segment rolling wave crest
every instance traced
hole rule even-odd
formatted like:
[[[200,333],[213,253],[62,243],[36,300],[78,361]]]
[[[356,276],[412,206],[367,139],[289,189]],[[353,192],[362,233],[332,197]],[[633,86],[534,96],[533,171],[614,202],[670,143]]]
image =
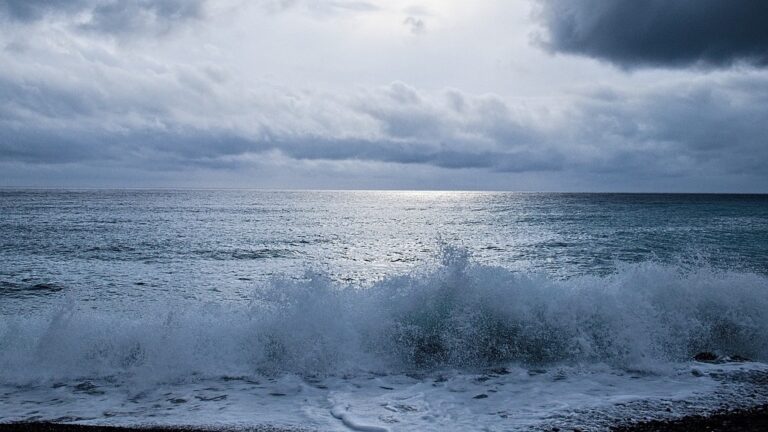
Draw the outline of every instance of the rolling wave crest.
[[[276,280],[255,290],[253,299],[248,305],[157,305],[139,315],[65,307],[35,316],[3,318],[0,324],[0,381],[10,383],[121,375],[150,380],[175,380],[198,376],[236,376],[290,372],[305,375],[353,373],[357,371],[399,373],[446,368],[479,368],[506,364],[539,365],[558,363],[605,363],[616,367],[652,370],[674,362],[685,361],[701,350],[768,360],[768,277],[759,274],[719,271],[706,266],[691,268],[649,262],[624,266],[610,276],[587,276],[561,280],[477,264],[462,249],[445,247],[440,264],[408,275],[386,278],[367,288],[341,286],[320,275],[301,281]]]

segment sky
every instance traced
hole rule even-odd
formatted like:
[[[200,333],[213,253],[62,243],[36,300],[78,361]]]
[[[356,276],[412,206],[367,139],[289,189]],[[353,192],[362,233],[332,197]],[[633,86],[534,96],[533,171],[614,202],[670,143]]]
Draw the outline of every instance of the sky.
[[[455,0],[0,0],[0,187],[184,187],[298,189],[418,189],[461,190],[768,193],[768,2],[763,0]]]

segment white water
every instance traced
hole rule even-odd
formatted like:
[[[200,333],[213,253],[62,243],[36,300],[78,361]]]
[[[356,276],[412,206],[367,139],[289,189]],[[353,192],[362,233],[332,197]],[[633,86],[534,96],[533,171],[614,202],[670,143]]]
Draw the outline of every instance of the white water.
[[[121,312],[119,305],[89,309],[71,304],[25,316],[4,317],[0,323],[0,421],[51,419],[120,424],[270,424],[314,427],[324,430],[384,430],[464,430],[479,423],[499,431],[510,425],[531,427],[554,424],[578,424],[588,428],[615,417],[681,414],[696,409],[756,403],[768,400],[754,379],[730,379],[744,370],[761,378],[768,353],[768,279],[761,275],[649,263],[623,266],[613,276],[585,276],[562,280],[474,264],[461,250],[446,248],[441,265],[404,276],[386,278],[368,288],[342,287],[320,276],[308,276],[306,281],[274,281],[257,289],[249,305],[164,304],[136,313]],[[759,362],[711,367],[690,362],[692,355],[701,351],[749,357]]]
[[[20,387],[0,386],[0,411],[3,421],[49,420],[96,424],[130,425],[153,424],[157,425],[250,426],[262,424],[333,431],[358,430],[400,430],[433,431],[550,429],[554,426],[598,430],[616,422],[637,419],[674,417],[694,412],[698,414],[724,406],[748,406],[768,401],[765,383],[735,381],[736,376],[768,377],[768,367],[761,364],[735,364],[721,365],[687,364],[661,375],[624,371],[602,365],[583,367],[554,367],[544,370],[509,368],[501,373],[470,373],[452,370],[420,376],[364,374],[310,378],[287,374],[274,377],[253,376],[223,379],[194,379],[162,384],[116,379],[89,380]]]

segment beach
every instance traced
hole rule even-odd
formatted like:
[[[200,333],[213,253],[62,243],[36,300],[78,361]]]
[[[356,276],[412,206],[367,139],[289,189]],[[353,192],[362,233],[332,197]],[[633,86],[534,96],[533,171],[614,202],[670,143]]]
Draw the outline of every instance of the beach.
[[[720,432],[762,432],[768,429],[768,404],[749,409],[720,412],[705,416],[692,415],[673,420],[644,422],[610,427],[610,432],[682,432],[697,431]],[[219,432],[223,431],[252,432],[299,432],[303,429],[285,429],[266,426],[248,427],[235,429],[219,428],[204,428],[154,427],[118,427],[47,423],[19,423],[15,424],[0,424],[0,432],[153,432]],[[565,429],[553,428],[549,431],[570,432],[578,429]]]

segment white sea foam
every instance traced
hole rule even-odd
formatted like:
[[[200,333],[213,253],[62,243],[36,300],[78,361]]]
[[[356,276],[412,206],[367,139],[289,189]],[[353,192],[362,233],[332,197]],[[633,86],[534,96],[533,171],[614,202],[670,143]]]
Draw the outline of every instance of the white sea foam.
[[[768,374],[765,364],[695,365],[696,375],[691,373],[692,365],[681,366],[662,375],[623,371],[603,365],[571,367],[551,367],[546,370],[514,368],[485,373],[470,373],[453,370],[419,376],[395,374],[386,375],[364,374],[310,378],[287,374],[271,377],[259,376],[190,380],[160,386],[111,378],[19,387],[0,386],[0,422],[42,420],[121,425],[153,424],[162,425],[205,425],[235,427],[262,424],[328,431],[367,430],[461,431],[466,430],[552,430],[553,426],[563,429],[602,430],[619,420],[670,417],[716,409],[725,406],[748,406],[768,401],[764,384],[734,378],[754,375],[764,377]]]
[[[65,419],[113,423],[243,422],[242,410],[258,414],[259,421],[332,429],[385,430],[389,421],[421,430],[457,429],[472,418],[516,419],[519,424],[545,424],[572,412],[596,410],[606,414],[615,404],[644,400],[651,411],[683,399],[689,401],[718,389],[718,398],[709,397],[708,407],[738,393],[737,387],[726,387],[700,364],[692,375],[690,358],[699,351],[748,357],[758,362],[733,368],[761,369],[768,356],[768,278],[756,274],[652,263],[624,265],[613,275],[579,277],[563,280],[476,264],[462,250],[448,247],[439,265],[407,275],[387,278],[367,288],[338,285],[321,276],[309,276],[303,281],[277,280],[257,288],[249,305],[158,304],[138,314],[121,312],[118,308],[93,310],[71,304],[35,314],[1,318],[0,327],[0,390],[4,395],[0,420]],[[33,410],[22,402],[39,401]],[[306,406],[297,414],[296,403]]]
[[[70,304],[51,312],[2,318],[0,322],[0,382],[11,383],[127,374],[144,379],[174,380],[193,375],[211,376],[290,372],[306,375],[352,373],[358,371],[395,373],[446,368],[472,368],[512,364],[530,365],[604,363],[622,368],[652,371],[671,363],[687,360],[702,350],[725,355],[736,354],[757,360],[768,360],[768,278],[757,274],[718,271],[705,267],[689,269],[654,263],[625,265],[613,275],[554,280],[538,275],[473,264],[463,251],[448,247],[439,266],[404,276],[387,278],[368,288],[342,287],[318,276],[302,281],[277,280],[256,290],[248,306],[167,304],[151,307],[139,314],[121,313],[117,304],[111,311],[87,309]]]

